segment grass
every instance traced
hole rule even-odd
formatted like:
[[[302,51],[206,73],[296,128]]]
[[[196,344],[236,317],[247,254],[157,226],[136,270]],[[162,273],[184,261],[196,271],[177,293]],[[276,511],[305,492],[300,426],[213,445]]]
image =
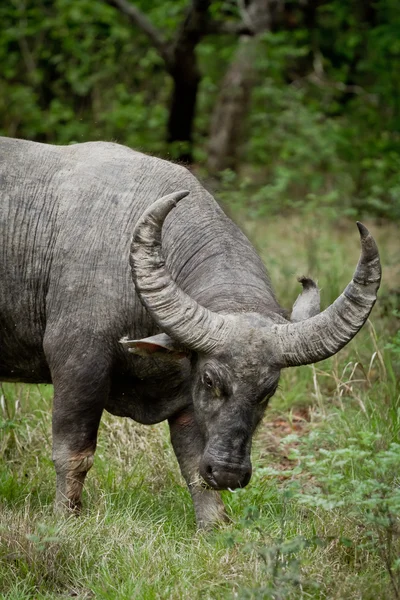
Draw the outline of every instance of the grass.
[[[178,472],[165,423],[150,428],[106,415],[101,426],[98,451],[85,488],[85,507],[81,518],[56,518],[52,513],[55,479],[51,457],[51,386],[2,385],[4,395],[0,409],[0,597],[9,600],[57,598],[142,599],[187,598],[355,599],[399,598],[399,468],[400,391],[398,383],[400,368],[400,349],[395,337],[399,323],[392,311],[398,309],[400,281],[398,232],[394,225],[368,224],[379,242],[384,268],[384,283],[370,323],[340,354],[320,364],[286,371],[254,444],[254,476],[248,488],[224,496],[233,523],[207,534],[196,532],[191,500]],[[346,221],[332,221],[304,215],[273,219],[270,223],[246,221],[245,227],[268,265],[280,301],[289,308],[299,292],[296,275],[309,273],[319,279],[324,307],[340,293],[350,279],[359,254],[356,226]]]

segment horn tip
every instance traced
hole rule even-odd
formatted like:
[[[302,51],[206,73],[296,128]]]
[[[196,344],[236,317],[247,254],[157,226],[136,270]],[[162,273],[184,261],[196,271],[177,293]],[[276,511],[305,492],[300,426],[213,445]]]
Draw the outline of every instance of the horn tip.
[[[175,202],[177,203],[181,200],[189,195],[189,190],[182,190],[175,193]]]
[[[370,235],[369,231],[366,226],[361,223],[361,222],[358,221],[356,222],[360,235],[361,238],[364,239],[369,235]]]
[[[374,260],[377,256],[379,259],[379,254],[377,246],[375,241],[373,237],[370,233],[368,229],[362,223],[357,221],[357,226],[359,230],[361,241],[362,252],[365,259],[369,261]]]
[[[190,191],[188,190],[181,190],[171,193],[171,194],[160,199],[158,202],[162,203],[166,207],[168,207],[168,212],[175,208],[180,201],[189,195]]]

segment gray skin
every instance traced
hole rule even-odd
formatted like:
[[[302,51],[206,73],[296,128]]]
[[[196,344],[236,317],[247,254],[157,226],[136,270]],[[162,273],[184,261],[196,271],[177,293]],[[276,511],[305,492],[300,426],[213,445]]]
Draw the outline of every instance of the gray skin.
[[[380,280],[379,258],[373,238],[360,223],[362,255],[352,282],[334,304],[319,314],[319,292],[313,281],[303,277],[303,293],[295,303],[290,320],[275,298],[265,267],[248,240],[186,168],[110,143],[85,143],[62,148],[0,137],[0,380],[54,384],[53,459],[57,476],[56,506],[79,511],[84,479],[93,462],[99,423],[103,410],[149,425],[168,419],[174,451],[193,499],[198,527],[206,527],[226,517],[218,490],[246,486],[251,476],[250,452],[252,436],[278,383],[281,370],[285,367],[315,362],[335,353],[359,331],[373,306]]]

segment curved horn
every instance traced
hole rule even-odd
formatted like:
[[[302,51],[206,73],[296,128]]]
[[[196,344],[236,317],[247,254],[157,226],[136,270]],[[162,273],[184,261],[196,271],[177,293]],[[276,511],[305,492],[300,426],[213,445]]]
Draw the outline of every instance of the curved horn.
[[[138,222],[133,233],[130,252],[130,263],[133,280],[140,300],[154,320],[163,331],[188,348],[194,350],[209,352],[216,348],[226,336],[228,326],[224,317],[203,307],[181,290],[172,278],[166,267],[161,248],[161,233],[164,220],[177,203],[188,195],[189,191],[180,191],[168,195],[156,201],[147,209]]]
[[[361,240],[361,255],[353,278],[342,294],[323,312],[306,320],[286,325],[273,325],[273,330],[277,338],[277,348],[278,362],[284,367],[309,364],[323,360],[335,354],[353,338],[365,323],[375,302],[381,279],[381,268],[378,250],[375,241],[365,226],[357,222]]]

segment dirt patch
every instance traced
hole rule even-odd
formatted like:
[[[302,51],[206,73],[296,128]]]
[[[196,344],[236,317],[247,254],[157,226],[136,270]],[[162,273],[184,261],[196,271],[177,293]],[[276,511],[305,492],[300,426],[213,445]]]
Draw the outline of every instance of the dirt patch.
[[[301,407],[285,415],[280,415],[265,421],[257,436],[257,446],[259,453],[259,463],[263,466],[272,466],[277,469],[282,471],[282,479],[285,479],[291,475],[283,472],[289,471],[297,464],[298,460],[296,456],[301,437],[306,436],[314,426],[311,420],[311,412],[310,407]]]

